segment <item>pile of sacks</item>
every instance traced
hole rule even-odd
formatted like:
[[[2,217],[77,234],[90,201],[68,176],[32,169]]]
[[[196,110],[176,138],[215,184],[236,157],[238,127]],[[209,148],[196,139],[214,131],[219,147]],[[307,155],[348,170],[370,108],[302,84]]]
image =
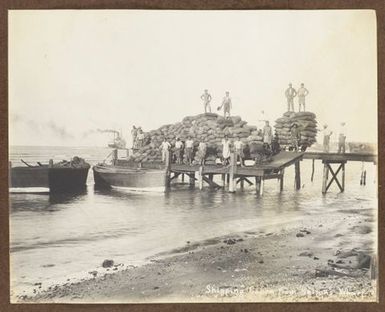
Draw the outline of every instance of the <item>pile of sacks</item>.
[[[301,137],[299,143],[299,145],[306,148],[309,147],[316,142],[317,128],[317,123],[315,114],[311,112],[285,112],[282,117],[276,120],[275,129],[276,136],[278,137],[278,141],[281,147],[281,148],[290,147],[292,144],[291,129],[294,124],[297,124]]]
[[[213,113],[207,113],[194,116],[189,116],[184,118],[181,122],[165,125],[156,130],[146,132],[143,146],[134,151],[131,160],[137,162],[161,162],[161,153],[159,148],[164,138],[174,146],[177,136],[183,143],[187,140],[189,136],[194,140],[195,150],[196,151],[200,141],[207,143],[207,162],[214,161],[218,157],[222,157],[222,140],[227,134],[230,139],[239,137],[245,145],[254,142],[262,145],[262,138],[256,126],[250,126],[238,116],[234,116],[229,118],[225,118]],[[198,161],[196,154],[195,161]]]
[[[63,160],[57,163],[54,163],[53,166],[55,168],[90,168],[90,164],[86,162],[83,158],[76,156],[74,156],[70,161],[64,160]]]

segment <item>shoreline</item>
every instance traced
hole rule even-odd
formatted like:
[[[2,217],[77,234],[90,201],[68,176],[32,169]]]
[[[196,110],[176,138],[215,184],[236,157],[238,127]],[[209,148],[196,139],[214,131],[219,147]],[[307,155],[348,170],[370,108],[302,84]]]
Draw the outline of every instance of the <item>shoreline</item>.
[[[111,273],[99,274],[90,279],[62,285],[57,285],[48,290],[38,292],[33,296],[18,296],[16,302],[23,303],[65,302],[82,303],[197,302],[249,302],[332,301],[377,301],[376,282],[371,277],[372,270],[368,267],[359,267],[359,255],[373,257],[374,248],[373,235],[374,226],[373,209],[356,209],[302,221],[289,229],[281,229],[267,233],[263,231],[247,231],[197,242],[186,242],[186,246],[150,257],[149,263],[136,267],[131,267]],[[334,265],[349,268],[333,268]]]

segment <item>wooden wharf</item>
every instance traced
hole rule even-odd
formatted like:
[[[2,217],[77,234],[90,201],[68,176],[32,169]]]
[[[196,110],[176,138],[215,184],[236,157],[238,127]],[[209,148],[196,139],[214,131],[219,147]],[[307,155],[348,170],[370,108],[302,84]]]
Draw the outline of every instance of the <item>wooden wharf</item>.
[[[301,189],[300,162],[303,158],[304,153],[286,152],[282,152],[272,157],[269,163],[250,166],[241,166],[236,164],[236,157],[233,152],[230,156],[230,164],[226,166],[220,165],[201,165],[171,164],[169,155],[166,155],[165,178],[165,186],[169,187],[171,181],[181,175],[187,175],[190,179],[190,185],[194,185],[196,180],[201,190],[204,182],[215,188],[221,188],[228,184],[228,188],[229,192],[235,192],[238,182],[242,188],[244,183],[253,184],[250,180],[255,180],[256,192],[259,196],[263,194],[263,184],[265,180],[272,179],[277,179],[280,183],[280,191],[282,191],[284,186],[284,172],[287,167],[295,165],[295,183],[296,189]],[[222,187],[214,181],[214,176],[221,175],[222,179]]]
[[[284,177],[285,169],[294,165],[295,171],[294,183],[296,191],[301,188],[301,181],[300,162],[305,159],[312,159],[312,167],[311,182],[314,177],[315,160],[321,160],[324,166],[323,172],[322,189],[322,193],[325,195],[334,181],[337,185],[342,193],[345,189],[345,165],[348,161],[371,162],[377,165],[377,155],[372,153],[347,153],[343,154],[318,152],[290,152],[284,151],[272,157],[271,162],[249,166],[243,166],[237,165],[236,156],[232,152],[230,156],[230,164],[226,166],[214,164],[198,165],[196,164],[192,165],[171,163],[170,153],[166,153],[165,176],[165,186],[170,187],[172,181],[181,175],[184,182],[184,175],[188,176],[190,185],[194,185],[197,180],[199,189],[203,189],[203,184],[206,183],[211,187],[216,188],[224,188],[227,183],[229,192],[235,192],[238,184],[242,188],[245,182],[250,185],[255,184],[257,195],[263,195],[264,180],[275,179],[279,180],[279,190],[282,191],[284,187]],[[222,185],[214,181],[214,176],[221,175]],[[335,164],[339,167],[334,168]],[[342,177],[339,178],[339,172]]]

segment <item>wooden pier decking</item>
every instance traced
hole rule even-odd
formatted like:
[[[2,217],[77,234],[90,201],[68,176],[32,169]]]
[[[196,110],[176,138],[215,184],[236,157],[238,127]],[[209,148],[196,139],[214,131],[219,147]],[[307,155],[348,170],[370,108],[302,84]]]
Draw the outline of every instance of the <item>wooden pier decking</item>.
[[[229,192],[235,192],[236,186],[239,182],[243,186],[244,182],[253,184],[249,179],[255,179],[256,190],[257,194],[263,195],[263,181],[269,179],[278,179],[280,182],[280,190],[283,190],[284,169],[292,165],[295,165],[295,180],[296,188],[300,189],[301,185],[300,178],[300,162],[303,158],[304,153],[282,152],[272,157],[272,162],[251,166],[240,166],[236,164],[235,155],[232,153],[230,157],[230,163],[228,166],[218,165],[206,165],[202,166],[198,165],[174,164],[169,163],[169,156],[167,158],[169,164],[166,167],[165,185],[169,186],[171,181],[181,174],[186,175],[190,177],[190,184],[194,184],[197,179],[200,189],[202,189],[204,181],[212,187],[222,187],[212,180],[216,174],[222,176],[223,187],[228,182]]]
[[[271,162],[264,164],[249,166],[243,166],[237,165],[235,156],[232,152],[230,159],[230,163],[228,166],[218,165],[195,165],[177,164],[171,163],[169,154],[168,153],[165,168],[165,183],[166,187],[170,186],[171,181],[181,175],[184,177],[186,175],[190,177],[190,184],[194,185],[196,180],[201,190],[204,182],[215,188],[219,188],[224,187],[227,182],[229,192],[235,192],[238,182],[243,188],[244,182],[254,184],[251,180],[255,180],[256,192],[258,195],[262,195],[264,181],[270,179],[279,179],[279,188],[282,192],[284,185],[284,175],[285,169],[293,165],[295,166],[295,187],[298,191],[301,187],[300,162],[304,159],[308,159],[312,160],[312,170],[311,181],[313,181],[314,175],[315,160],[321,160],[324,166],[323,172],[322,193],[326,194],[331,185],[335,182],[342,193],[345,189],[345,165],[348,161],[371,162],[377,165],[377,155],[370,153],[347,153],[343,154],[318,152],[289,152],[283,151],[273,157]],[[218,185],[213,179],[215,175],[222,175],[222,186]],[[341,172],[341,179],[337,176]],[[339,165],[336,169],[332,166]],[[331,178],[329,181],[329,174]]]

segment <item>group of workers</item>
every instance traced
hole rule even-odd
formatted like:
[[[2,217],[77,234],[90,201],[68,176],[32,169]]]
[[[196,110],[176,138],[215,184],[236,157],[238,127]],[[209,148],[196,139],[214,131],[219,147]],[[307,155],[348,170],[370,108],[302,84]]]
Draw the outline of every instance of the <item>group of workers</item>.
[[[287,101],[287,111],[294,111],[294,98],[298,95],[299,112],[306,111],[306,103],[305,98],[309,93],[308,89],[304,86],[303,82],[297,90],[293,88],[292,83],[289,83],[289,87],[286,89],[285,94]],[[226,91],[225,96],[222,101],[221,105],[217,107],[218,112],[223,108],[224,117],[230,117],[230,111],[232,108],[232,102],[229,91]],[[211,113],[211,105],[212,97],[206,88],[201,96],[203,103],[205,113]]]
[[[194,159],[196,155],[197,160],[200,165],[204,165],[207,155],[207,144],[201,141],[198,145],[195,154],[195,143],[192,137],[188,137],[184,143],[177,137],[174,146],[174,153],[175,163],[180,164],[184,163],[189,165],[193,165]],[[230,139],[226,134],[222,140],[222,164],[226,166],[230,164],[230,155],[232,151],[234,151],[236,158],[235,162],[239,161],[241,166],[244,166],[244,154],[245,144],[240,140],[240,136],[235,138],[234,143]],[[162,161],[165,162],[167,153],[171,150],[171,144],[165,138],[160,147],[162,154]],[[185,154],[185,162],[182,160]]]
[[[261,149],[261,144],[253,146],[253,142],[246,146],[237,136],[232,143],[226,134],[222,141],[222,164],[228,166],[232,149],[236,156],[236,162],[240,161],[242,167],[244,164],[244,151],[246,147],[249,151],[250,155],[257,163],[262,160],[265,155],[268,158],[280,151],[279,143],[277,136],[273,137],[273,130],[268,120],[264,120],[265,124],[263,128],[258,133],[262,138],[263,144]],[[185,164],[192,165],[195,155],[194,153],[195,143],[192,137],[188,137],[186,141],[182,142],[177,136],[173,149],[174,150],[173,157],[177,164],[182,164],[184,155],[185,155]],[[305,98],[309,93],[302,82],[299,89],[295,90],[290,82],[288,89],[284,92],[287,99],[288,111],[294,111],[294,98],[298,96],[299,111],[305,111]],[[133,126],[131,132],[133,139],[133,148],[137,149],[141,147],[145,144],[145,136],[142,128]],[[299,151],[299,145],[301,137],[300,128],[295,122],[290,129],[292,148],[295,151]],[[223,108],[225,118],[230,116],[230,111],[232,108],[232,103],[230,94],[227,90],[220,106],[216,108],[218,111]],[[207,154],[207,144],[204,142],[199,142],[197,149],[197,157],[201,165],[204,165]],[[338,139],[338,153],[345,153],[345,147],[346,137],[344,127],[346,123],[341,123],[341,130]],[[329,131],[327,125],[323,126],[323,146],[324,152],[329,152],[330,148],[330,138],[333,132]],[[212,97],[206,88],[201,96],[204,106],[205,113],[211,113],[211,105]],[[171,150],[171,144],[165,137],[160,147],[162,154],[162,162],[166,161],[167,152]]]
[[[221,142],[222,148],[222,156],[221,154],[222,164],[225,166],[230,164],[230,155],[233,151],[236,157],[235,161],[240,163],[240,165],[244,167],[245,153],[246,149],[250,157],[250,158],[254,160],[256,164],[269,160],[273,155],[278,153],[280,150],[278,139],[272,137],[272,130],[267,121],[263,130],[264,136],[264,140],[262,145],[256,142],[252,142],[249,144],[244,144],[240,137],[236,137],[234,141],[230,140],[229,136],[225,135]],[[184,163],[192,166],[195,156],[197,156],[197,160],[200,165],[204,165],[207,155],[207,145],[204,141],[199,142],[195,153],[195,142],[190,135],[184,143],[178,136],[173,147],[173,156],[175,163],[180,164]],[[160,147],[162,154],[162,161],[167,162],[166,156],[173,146],[171,144],[165,137]],[[184,155],[185,157],[185,161],[183,161]]]
[[[145,140],[145,135],[141,127],[136,127],[134,124],[133,127],[131,131],[132,138],[133,140],[133,144],[132,142],[133,149],[137,149],[143,146],[144,146]]]
[[[292,87],[292,83],[289,83],[289,87],[286,89],[285,94],[287,101],[287,110],[289,111],[293,111],[294,113],[294,98],[298,95],[299,112],[301,112],[301,108],[305,111],[306,111],[305,100],[306,97],[309,93],[309,91],[305,88],[304,83],[301,83],[300,87],[297,91]]]
[[[337,153],[340,153],[344,154],[346,149],[346,132],[345,127],[346,123],[342,122],[340,125],[340,129],[338,137],[338,148]],[[326,124],[325,124],[322,131],[323,135],[323,150],[325,153],[329,153],[330,149],[330,139],[333,132],[328,129],[328,125]]]
[[[227,118],[225,117],[230,117],[230,111],[232,108],[232,102],[231,100],[229,91],[226,91],[223,99],[221,105],[217,107],[217,111],[221,110],[223,107],[224,117]],[[201,96],[201,100],[203,101],[204,109],[205,113],[211,113],[211,104],[212,97],[209,93],[207,89],[205,89],[203,94]]]

